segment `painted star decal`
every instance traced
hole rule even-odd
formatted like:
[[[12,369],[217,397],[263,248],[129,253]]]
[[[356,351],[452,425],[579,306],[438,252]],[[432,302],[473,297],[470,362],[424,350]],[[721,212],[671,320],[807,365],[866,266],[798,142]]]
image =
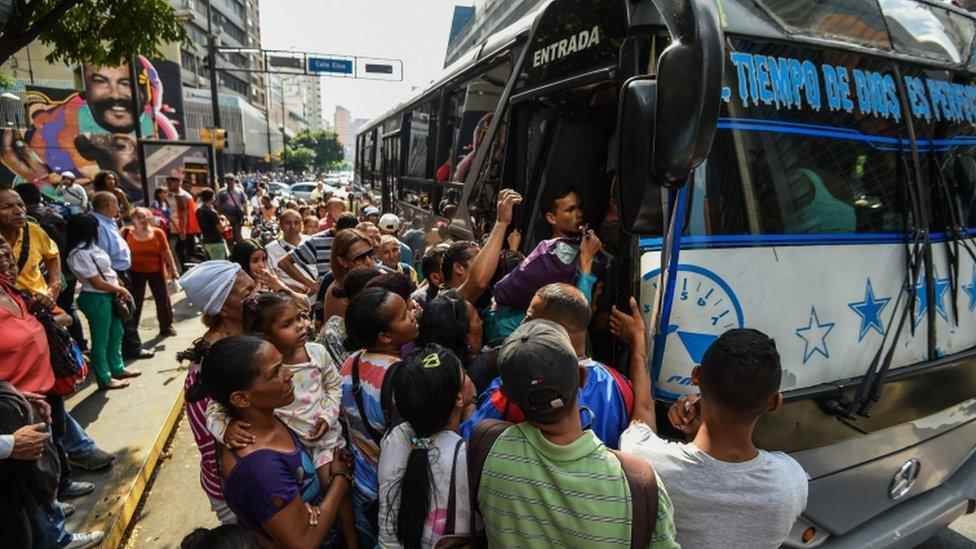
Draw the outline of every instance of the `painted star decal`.
[[[969,295],[969,303],[968,310],[972,312],[976,311],[976,265],[974,265],[973,270],[971,282],[968,286],[963,286],[964,291]]]
[[[848,307],[861,317],[860,327],[858,341],[860,342],[871,329],[873,329],[883,336],[885,333],[885,328],[880,315],[892,298],[876,298],[873,289],[870,279],[867,279],[864,301],[849,303]]]
[[[807,326],[796,329],[796,335],[804,340],[805,344],[803,362],[804,365],[816,352],[822,354],[825,358],[829,358],[829,352],[827,347],[826,338],[834,327],[836,323],[821,323],[816,312],[815,307],[811,307],[810,317]]]
[[[948,322],[948,318],[945,304],[944,297],[949,288],[950,282],[948,278],[940,278],[936,275],[934,286],[934,292],[937,312],[942,318]],[[915,328],[919,325],[925,317],[927,311],[929,306],[926,293],[926,281],[923,277],[916,286],[914,290],[916,294],[916,300],[917,304],[915,318]],[[907,292],[911,290],[906,287],[905,290]]]

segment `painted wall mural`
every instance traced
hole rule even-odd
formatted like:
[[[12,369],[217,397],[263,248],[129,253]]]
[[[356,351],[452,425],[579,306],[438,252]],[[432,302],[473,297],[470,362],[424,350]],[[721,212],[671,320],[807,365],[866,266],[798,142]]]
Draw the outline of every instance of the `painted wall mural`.
[[[84,183],[101,170],[112,170],[119,174],[121,187],[134,203],[142,200],[142,186],[139,169],[135,127],[137,116],[133,111],[130,69],[128,63],[115,67],[83,66],[84,91],[31,87],[26,89],[27,129],[5,129],[0,144],[0,160],[4,167],[0,176],[0,183],[32,182],[44,187],[50,184],[51,174],[70,170]],[[136,86],[140,107],[138,118],[142,137],[147,139],[178,140],[183,138],[183,104],[179,65],[169,61],[151,61],[139,55]]]

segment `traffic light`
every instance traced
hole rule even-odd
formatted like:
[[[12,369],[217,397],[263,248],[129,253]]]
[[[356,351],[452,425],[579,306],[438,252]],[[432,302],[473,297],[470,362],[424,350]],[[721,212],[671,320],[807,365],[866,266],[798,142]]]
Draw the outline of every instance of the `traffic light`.
[[[221,150],[227,148],[227,139],[226,130],[221,128],[214,129],[214,140],[213,142],[216,149]]]
[[[201,141],[205,143],[212,143],[215,149],[221,150],[227,148],[227,137],[226,130],[221,128],[209,128],[205,127],[200,130]]]

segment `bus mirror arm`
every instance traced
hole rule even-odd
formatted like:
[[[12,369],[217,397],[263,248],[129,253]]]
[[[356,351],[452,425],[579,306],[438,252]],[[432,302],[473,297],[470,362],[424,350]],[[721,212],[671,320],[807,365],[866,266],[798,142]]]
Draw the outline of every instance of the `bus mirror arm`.
[[[724,65],[724,38],[719,15],[715,0],[653,0],[667,26],[672,42],[662,53],[657,63],[657,76],[658,86],[654,132],[653,181],[662,186],[676,188],[683,186],[688,176],[705,158],[709,151],[715,134],[721,102]]]

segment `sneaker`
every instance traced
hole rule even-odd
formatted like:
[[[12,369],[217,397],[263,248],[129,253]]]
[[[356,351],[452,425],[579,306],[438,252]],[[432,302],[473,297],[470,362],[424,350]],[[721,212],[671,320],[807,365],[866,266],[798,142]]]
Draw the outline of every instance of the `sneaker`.
[[[95,546],[101,542],[104,536],[104,532],[96,530],[94,531],[83,533],[76,533],[71,535],[71,540],[68,544],[64,546],[64,549],[86,549]]]
[[[56,501],[56,503],[60,509],[64,517],[68,517],[76,511],[76,507],[73,504],[64,502]]]
[[[97,448],[89,454],[83,457],[69,456],[69,462],[71,466],[87,471],[95,471],[110,467],[116,456]]]
[[[94,491],[94,484],[86,482],[70,481],[69,485],[65,488],[59,490],[58,495],[59,498],[73,498],[86,495]]]

